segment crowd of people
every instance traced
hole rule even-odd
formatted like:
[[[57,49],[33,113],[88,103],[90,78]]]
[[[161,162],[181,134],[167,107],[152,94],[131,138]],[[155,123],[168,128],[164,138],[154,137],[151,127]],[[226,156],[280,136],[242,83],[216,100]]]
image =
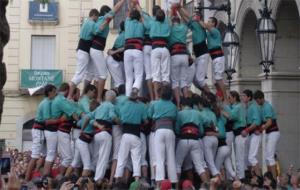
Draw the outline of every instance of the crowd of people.
[[[245,90],[240,93],[233,91],[227,92],[223,78],[225,61],[221,43],[221,34],[217,28],[218,20],[212,16],[207,23],[203,21],[200,14],[192,15],[182,7],[180,1],[168,1],[168,11],[154,5],[152,16],[142,10],[137,0],[129,0],[128,15],[120,25],[120,32],[113,46],[104,58],[104,51],[109,30],[109,24],[126,0],[119,0],[113,9],[104,5],[99,10],[93,8],[81,28],[77,54],[77,68],[74,76],[69,84],[63,83],[58,89],[49,83],[44,89],[45,97],[38,106],[32,133],[33,144],[31,155],[24,178],[27,182],[32,181],[35,176],[40,175],[39,185],[43,187],[55,178],[62,185],[62,189],[71,189],[75,186],[90,189],[103,189],[107,188],[122,189],[193,189],[197,188],[210,189],[276,189],[276,183],[280,188],[299,188],[299,174],[280,174],[276,168],[275,153],[280,134],[276,119],[276,114],[271,104],[266,100],[262,91]],[[263,132],[266,136],[265,157],[268,172],[263,175],[258,160],[258,151],[261,145]],[[205,82],[209,61],[212,65],[212,75],[216,90],[214,94]],[[104,90],[106,78],[109,72],[115,86],[110,90]],[[187,49],[187,36],[189,29],[192,33],[193,55]],[[201,90],[201,94],[192,92],[190,88],[192,84]],[[82,94],[76,86],[84,79],[84,86]],[[147,93],[140,91],[145,79],[147,86]]]

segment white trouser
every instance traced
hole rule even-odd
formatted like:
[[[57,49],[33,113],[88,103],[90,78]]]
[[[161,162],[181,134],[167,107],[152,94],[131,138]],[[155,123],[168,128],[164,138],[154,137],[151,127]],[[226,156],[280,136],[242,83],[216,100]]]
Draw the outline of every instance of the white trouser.
[[[245,170],[247,170],[249,165],[250,166],[251,166],[250,162],[248,160],[249,151],[250,143],[250,137],[248,136],[246,137],[244,138],[246,138],[245,145],[245,160],[244,158],[245,164]]]
[[[98,81],[96,69],[95,65],[93,64],[91,58],[90,59],[88,65],[87,65],[84,77],[85,82],[86,81],[90,81],[90,82],[94,80],[97,81]]]
[[[191,158],[197,172],[200,175],[205,172],[205,168],[204,170],[203,165],[201,162],[200,156],[201,152],[198,140],[194,140],[190,139],[191,140],[185,139],[180,139],[177,145],[176,152],[176,159],[177,173],[181,174],[181,168],[185,159],[189,154]]]
[[[95,143],[98,144],[99,144],[99,149],[96,145],[97,149],[94,149],[94,152],[98,151],[98,158],[96,167],[95,178],[94,176],[95,181],[103,179],[107,168],[108,166],[109,160],[112,144],[112,137],[108,132],[105,131],[98,133],[94,136]]]
[[[129,154],[130,153],[133,166],[133,177],[140,177],[141,175],[141,148],[142,144],[140,139],[138,136],[130,134],[125,133],[122,137],[119,151],[118,158],[117,166],[115,176],[117,178],[119,178],[123,176],[125,166],[127,165]]]
[[[57,145],[58,141],[57,132],[54,132],[46,130],[44,131],[46,142],[47,152],[46,161],[49,162],[53,162],[55,160],[57,151]]]
[[[205,147],[204,149],[204,144],[203,139],[199,139],[200,149],[201,147],[200,151],[201,149],[200,158],[202,165],[203,163],[203,168],[208,168],[207,163],[205,160],[205,158],[204,153],[205,155],[204,151]]]
[[[142,155],[141,162],[141,166],[148,166],[148,163],[146,159],[147,147],[147,142],[145,134],[141,132],[140,134],[141,144],[142,142],[141,153],[141,157]]]
[[[206,75],[207,77],[208,64],[210,56],[209,54],[205,54],[196,58],[195,63],[195,69],[196,71],[195,80],[198,84],[201,87],[205,86],[206,82],[205,84]]]
[[[246,138],[241,135],[237,135],[239,136],[235,136],[234,144],[235,150],[236,165],[236,169],[237,177],[239,177],[239,179],[241,179],[245,178],[245,148]]]
[[[213,80],[221,80],[223,79],[223,75],[225,70],[225,58],[223,55],[222,57],[218,57],[213,60],[212,61],[212,65],[213,73],[212,71],[213,76]]]
[[[74,157],[75,151],[76,140],[79,138],[81,131],[81,130],[76,128],[73,128],[72,131],[72,143],[71,141],[72,154]]]
[[[167,166],[167,172],[169,180],[173,183],[174,183],[178,182],[176,170],[175,151],[175,135],[173,131],[169,129],[157,129],[155,133],[155,142],[156,162],[156,181],[161,181],[165,179],[165,163]],[[166,164],[165,162],[166,159]]]
[[[186,87],[187,80],[188,76],[187,77],[188,61],[188,55],[174,55],[172,56],[171,57],[171,74],[172,88],[176,88],[180,87],[181,88]]]
[[[133,49],[129,49],[124,51],[124,66],[126,78],[126,95],[129,96],[130,96],[133,87],[134,88],[140,89],[142,85],[143,75],[143,52],[139,50]]]
[[[113,150],[112,160],[117,160],[118,156],[118,154],[119,150],[122,137],[122,130],[120,125],[114,125],[112,129],[112,136],[113,148],[112,152]]]
[[[42,130],[36,129],[32,129],[32,152],[31,156],[33,159],[37,159],[40,158],[41,155],[45,155],[46,151],[45,140],[44,131]]]
[[[230,157],[231,157],[231,151],[229,146],[227,145],[219,147],[218,148],[217,155],[215,160],[216,168],[220,171],[223,164],[224,164],[226,171],[230,175],[230,179],[234,179],[236,176],[235,171],[233,169]]]
[[[104,56],[103,51],[98,50],[93,48],[90,48],[90,54],[91,62],[92,66],[87,69],[88,72],[87,76],[93,75],[94,73],[94,77],[97,79],[103,79],[103,80],[107,78],[107,72],[106,61]],[[94,70],[91,70],[92,69]]]
[[[226,132],[226,143],[227,145],[230,149],[230,155],[226,160],[227,162],[227,159],[231,161],[225,164],[229,164],[231,165],[230,168],[234,168],[233,164],[234,148],[233,149],[234,145],[233,146],[234,139],[234,135],[233,131],[229,131],[231,132]],[[231,175],[228,171],[227,174],[227,175]]]
[[[60,154],[62,159],[61,164],[61,165],[65,167],[69,167],[72,161],[72,153],[71,142],[71,138],[70,134],[59,131],[57,132],[58,136],[58,150]]]
[[[108,56],[107,59],[106,64],[112,78],[115,89],[116,88],[123,84],[125,84],[124,71],[124,66],[123,62],[118,62],[115,60],[114,60],[112,56]]]
[[[143,48],[144,64],[145,79],[148,80],[152,79],[151,66],[151,56],[152,46],[150,45],[145,45]]]
[[[276,164],[275,158],[274,158],[278,142],[280,137],[280,133],[279,131],[275,131],[268,134],[266,134],[266,143],[265,152],[266,162],[268,166],[272,166]]]
[[[90,55],[86,52],[82,50],[78,49],[77,52],[77,59],[76,70],[74,75],[71,81],[76,85],[78,85],[83,79],[86,73],[87,67],[90,61]]]
[[[154,181],[155,177],[155,174],[154,169],[156,160],[155,157],[155,132],[151,132],[148,138],[149,140],[148,139],[149,151],[149,158],[151,170],[151,179],[153,179]]]
[[[249,142],[249,147],[248,160],[251,165],[252,166],[256,166],[258,163],[257,157],[259,149],[261,142],[261,134],[257,135],[254,133],[252,134],[251,134]]]
[[[195,64],[196,63],[192,64],[191,66],[188,66],[187,71],[187,80],[185,86],[187,87],[191,87],[194,81],[196,72],[195,67],[196,69]]]
[[[218,146],[218,141],[217,137],[213,136],[206,136],[203,138],[204,148],[204,153],[205,159],[207,163],[209,169],[212,175],[214,176],[220,173],[218,169],[216,168],[215,161],[215,156],[217,152]]]
[[[75,145],[75,154],[72,162],[71,165],[74,168],[79,168],[81,164],[82,161],[83,165],[83,169],[86,170],[90,170],[92,169],[91,160],[91,155],[89,150],[89,146],[90,144],[85,142],[80,139],[77,139]]]
[[[151,51],[151,64],[152,78],[153,82],[170,82],[170,54],[168,49],[166,48],[156,48]]]

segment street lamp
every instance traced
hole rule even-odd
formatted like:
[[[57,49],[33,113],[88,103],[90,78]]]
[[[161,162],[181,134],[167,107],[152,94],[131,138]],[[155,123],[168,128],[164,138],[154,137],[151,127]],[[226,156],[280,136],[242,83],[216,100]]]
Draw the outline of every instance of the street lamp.
[[[235,68],[239,57],[239,50],[240,52],[239,43],[239,38],[238,34],[234,31],[235,26],[231,23],[231,4],[230,0],[227,0],[227,4],[214,7],[215,6],[206,7],[202,7],[200,3],[199,4],[198,10],[206,9],[211,10],[222,11],[226,11],[228,16],[228,22],[223,41],[222,46],[223,44],[223,48],[225,59],[225,68],[226,66],[225,72],[227,76],[227,79],[229,83],[229,89],[231,84],[232,76],[236,72]]]
[[[273,11],[268,9],[268,1],[264,0],[264,6],[262,10],[259,10],[261,17],[258,21],[256,30],[257,38],[258,38],[262,61],[259,64],[263,66],[263,70],[265,74],[266,80],[268,77],[269,72],[270,74],[270,68],[274,63],[273,59],[275,47],[277,28],[275,21],[271,18],[271,12]]]

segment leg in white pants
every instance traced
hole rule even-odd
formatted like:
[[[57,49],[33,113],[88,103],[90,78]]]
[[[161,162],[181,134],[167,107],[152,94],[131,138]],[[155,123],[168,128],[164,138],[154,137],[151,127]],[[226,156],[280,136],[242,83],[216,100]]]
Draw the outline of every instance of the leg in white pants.
[[[141,154],[142,152],[141,166],[148,166],[148,163],[146,159],[147,147],[147,143],[145,134],[141,132],[140,135],[140,137],[142,145]]]
[[[120,125],[114,125],[112,129],[112,133],[113,147],[113,153],[112,160],[117,160],[118,156],[118,154],[119,150],[122,137],[122,130]]]
[[[94,179],[96,180],[94,181],[102,180],[104,177],[106,170],[108,166],[109,158],[111,150],[112,142],[112,137],[108,132],[104,131],[104,132],[97,133],[94,137],[94,140],[98,142],[100,145],[99,150],[98,148],[99,155],[97,163],[96,171]]]
[[[195,68],[195,63],[193,64],[192,65],[187,67],[187,71],[185,72],[187,72],[186,76],[187,74],[187,79],[185,84],[182,86],[185,86],[189,88],[191,87],[195,78],[196,71]]]
[[[249,169],[248,168],[248,166],[252,166],[251,165],[248,159],[250,144],[250,137],[248,136],[246,137],[245,148],[245,160],[244,158],[245,162],[245,170]]]
[[[200,151],[200,160],[203,166],[203,168],[208,168],[207,165],[207,164],[204,157],[204,146],[203,139],[199,139]]]
[[[208,66],[209,58],[210,58],[209,54],[205,54],[196,58],[195,63],[196,71],[195,80],[198,84],[201,87],[205,86],[205,79],[207,75]]]
[[[155,140],[155,144],[156,150],[155,148],[156,156],[156,181],[161,181],[165,179],[165,161],[166,159],[167,171],[169,179],[172,183],[177,183],[178,181],[176,171],[175,150],[175,135],[173,131],[169,129],[158,129],[157,131],[156,129]]]
[[[266,134],[266,149],[265,147],[266,162],[268,166],[274,166],[276,163],[275,158],[274,158],[277,145],[280,137],[280,133],[279,131],[275,131],[268,134]]]
[[[171,56],[171,74],[172,88],[185,87],[181,84],[185,84],[187,80],[188,59],[188,55],[175,55]]]
[[[155,132],[151,132],[149,136],[149,156],[151,171],[151,179],[155,180],[153,179],[155,179],[155,174],[154,169],[156,160],[155,157]]]
[[[143,52],[139,50],[131,49],[129,49],[124,52],[124,66],[126,78],[126,95],[129,96],[130,96],[132,89],[133,88],[140,89],[142,84],[143,76]]]
[[[218,57],[213,60],[212,63],[213,73],[212,71],[213,75],[213,80],[221,80],[223,79],[223,75],[225,70],[225,58],[223,55],[222,57]]]
[[[254,133],[250,136],[249,149],[248,160],[251,165],[252,166],[256,166],[258,163],[257,156],[259,149],[261,141],[261,134],[257,135]]]
[[[169,82],[170,80],[170,54],[167,48],[156,48],[152,50],[151,55],[151,64],[152,78],[153,82]]]
[[[239,135],[235,137],[234,146],[235,144],[235,150],[236,164],[236,168],[237,178],[238,176],[240,180],[241,179],[245,178],[245,148],[246,138],[241,135]]]
[[[80,162],[82,161],[83,165],[83,169],[86,170],[91,170],[92,168],[91,162],[91,158],[89,148],[89,143],[87,143],[83,141],[80,139],[79,138],[76,142],[76,146],[75,157],[71,165],[73,166],[71,167],[76,167],[80,166]],[[78,153],[80,158],[79,160],[78,155]]]
[[[89,63],[90,55],[86,52],[82,50],[78,49],[80,50],[77,50],[77,62],[75,75],[73,77],[71,81],[76,85],[78,85],[83,79],[86,72],[87,66]]]
[[[44,141],[45,139],[44,132],[43,130],[33,129],[32,130],[32,152],[31,157],[35,159],[38,159],[42,153],[43,149],[46,149]]]
[[[90,52],[91,64],[94,66],[90,68],[96,69],[94,71],[95,76],[97,79],[101,79],[105,80],[107,77],[107,70],[106,61],[104,56],[103,51],[98,50],[93,48],[90,48]]]
[[[144,63],[145,79],[145,80],[149,80],[152,79],[151,66],[151,56],[152,46],[148,45],[145,45],[143,49]]]
[[[216,168],[215,161],[215,156],[217,152],[218,146],[218,141],[217,137],[213,136],[206,136],[203,138],[204,148],[204,153],[205,159],[208,165],[208,167],[210,171],[213,176],[218,175],[220,173],[218,169]]]
[[[118,157],[117,167],[116,170],[115,177],[118,178],[122,177],[124,172],[124,169],[127,163],[129,155],[130,152],[133,165],[133,177],[140,177],[141,175],[141,142],[140,138],[134,135],[125,133],[122,137]]]
[[[72,161],[72,155],[71,142],[71,138],[70,134],[59,131],[58,132],[58,148],[60,155],[61,153],[62,160],[61,165],[65,167],[69,167]]]
[[[46,141],[47,152],[46,161],[49,162],[53,162],[55,160],[57,151],[57,145],[58,141],[57,132],[54,132],[45,130],[44,132]]]
[[[228,172],[230,176],[230,179],[234,179],[234,178],[236,175],[232,167],[231,158],[230,160],[231,152],[229,146],[225,145],[225,146],[218,147],[217,155],[215,160],[216,166],[216,168],[220,171],[221,168],[224,163],[226,171],[227,172]]]
[[[116,88],[125,83],[124,74],[123,76],[124,70],[124,66],[123,62],[118,62],[114,60],[112,56],[108,56],[107,59],[107,67],[109,71],[113,81],[114,85],[115,89]]]

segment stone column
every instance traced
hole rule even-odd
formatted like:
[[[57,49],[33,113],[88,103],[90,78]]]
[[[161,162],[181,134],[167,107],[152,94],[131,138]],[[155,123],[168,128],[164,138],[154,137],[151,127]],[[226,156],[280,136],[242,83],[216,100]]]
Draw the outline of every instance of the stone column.
[[[300,72],[272,72],[267,80],[262,77],[262,90],[265,94],[265,99],[269,101],[273,106],[277,114],[278,122],[279,127],[281,135],[280,140],[278,145],[277,154],[281,165],[284,172],[292,163],[295,167],[300,167],[300,137],[299,139],[300,131]]]

